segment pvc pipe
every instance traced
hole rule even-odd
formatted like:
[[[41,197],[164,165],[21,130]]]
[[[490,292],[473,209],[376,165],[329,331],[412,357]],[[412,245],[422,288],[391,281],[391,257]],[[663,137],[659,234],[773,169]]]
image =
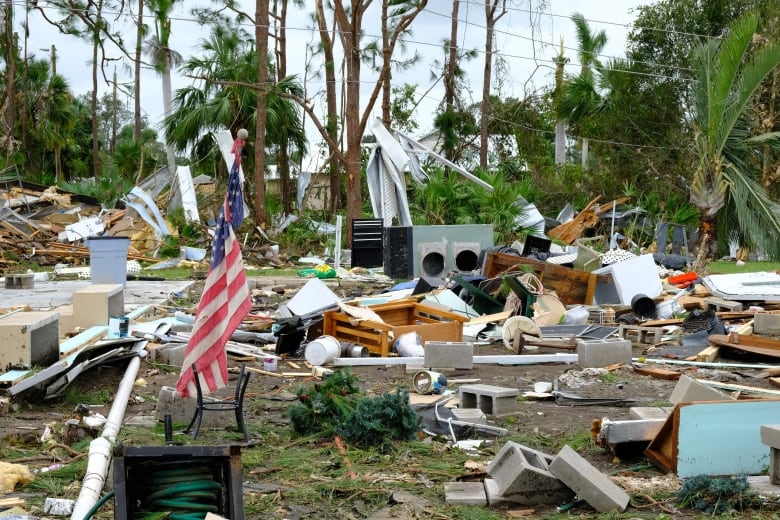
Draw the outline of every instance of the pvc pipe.
[[[123,378],[120,383],[101,436],[93,440],[90,445],[86,472],[79,495],[74,507],[70,520],[85,520],[87,514],[98,501],[105,482],[111,460],[111,451],[116,442],[116,437],[122,424],[133,385],[137,377],[140,367],[141,358],[146,354],[144,350],[139,355],[131,358]]]
[[[563,353],[555,354],[503,355],[495,355],[473,356],[473,364],[481,364],[520,365],[543,363],[573,363],[577,361],[577,354]],[[424,362],[424,357],[369,357],[365,358],[337,358],[332,361],[334,366],[377,366],[392,365],[413,364],[422,365]]]

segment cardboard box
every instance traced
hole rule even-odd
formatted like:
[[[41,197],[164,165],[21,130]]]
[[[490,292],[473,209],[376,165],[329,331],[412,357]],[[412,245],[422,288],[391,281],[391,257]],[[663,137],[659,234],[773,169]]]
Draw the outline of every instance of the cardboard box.
[[[417,332],[421,337],[423,344],[427,341],[444,341],[455,342],[462,341],[462,324],[469,319],[461,315],[433,307],[411,300],[404,300],[396,302],[376,305],[368,307],[382,318],[383,323],[366,320],[359,320],[339,311],[325,311],[323,323],[323,334],[335,337],[340,341],[357,343],[366,347],[372,353],[385,357],[389,354],[393,341],[401,335],[410,332]]]

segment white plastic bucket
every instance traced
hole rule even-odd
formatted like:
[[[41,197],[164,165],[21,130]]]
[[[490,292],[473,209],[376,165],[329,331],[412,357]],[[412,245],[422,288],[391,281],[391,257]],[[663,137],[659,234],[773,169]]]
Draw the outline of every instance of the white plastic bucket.
[[[341,351],[340,342],[335,338],[331,336],[323,335],[307,344],[305,350],[305,358],[312,366],[321,366],[330,363],[338,357]]]

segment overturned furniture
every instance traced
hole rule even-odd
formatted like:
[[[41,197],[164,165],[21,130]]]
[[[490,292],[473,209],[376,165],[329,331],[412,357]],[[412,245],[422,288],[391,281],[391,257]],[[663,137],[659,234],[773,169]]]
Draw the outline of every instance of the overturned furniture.
[[[520,274],[530,271],[537,276],[545,288],[554,291],[564,305],[574,305],[579,304],[592,305],[598,282],[609,283],[610,279],[609,275],[598,275],[588,272],[565,267],[559,265],[508,254],[495,252],[488,252],[482,273],[488,278],[493,278],[500,275]]]
[[[389,354],[394,340],[403,334],[413,332],[419,334],[423,343],[427,341],[442,341],[457,342],[462,340],[462,324],[469,319],[461,315],[410,300],[406,300],[367,307],[381,318],[383,322],[357,319],[343,312],[337,311],[325,311],[323,323],[323,333],[344,342],[353,342],[364,346],[372,353],[385,357]]]

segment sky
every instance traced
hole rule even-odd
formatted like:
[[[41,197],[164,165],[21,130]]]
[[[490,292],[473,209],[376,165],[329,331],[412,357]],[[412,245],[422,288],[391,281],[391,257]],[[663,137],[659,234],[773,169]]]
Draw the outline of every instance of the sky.
[[[631,10],[652,2],[648,0],[547,0],[545,9],[529,8],[527,1],[508,0],[508,13],[496,24],[496,52],[504,58],[508,73],[500,94],[520,98],[551,83],[553,79],[553,58],[558,52],[562,37],[565,55],[570,59],[567,70],[575,73],[578,69],[574,26],[569,17],[576,12],[583,13],[593,31],[605,30],[609,39],[601,58],[624,57],[626,36],[635,15]],[[442,42],[449,37],[452,2],[445,0],[429,0],[428,5],[412,24],[412,33],[403,40],[409,55],[416,50],[422,58],[408,71],[394,73],[393,84],[418,84],[417,95],[423,96],[415,113],[419,126],[418,136],[432,129],[432,117],[443,96],[442,82],[432,77],[433,61],[443,59]],[[91,47],[75,37],[61,34],[33,11],[30,17],[30,36],[27,53],[48,59],[52,45],[56,46],[57,72],[68,80],[72,91],[77,95],[91,91]],[[480,100],[484,52],[484,3],[480,0],[460,0],[458,45],[479,51],[477,58],[465,64],[474,102]],[[306,46],[316,37],[309,14],[313,8],[308,5],[304,11],[291,7],[288,16],[288,74],[298,74],[303,81],[307,58],[314,71],[322,67],[316,57],[312,62]],[[197,53],[200,40],[208,36],[208,28],[198,25],[190,11],[194,6],[214,5],[202,0],[181,0],[173,18],[171,46],[185,58]],[[143,111],[151,125],[157,127],[164,115],[160,78],[155,71],[146,69],[142,74],[141,98]],[[375,0],[364,20],[364,31],[367,37],[379,34],[379,0]],[[307,97],[315,99],[315,106],[322,106],[323,78],[306,77]],[[118,83],[132,85],[132,65],[127,59],[116,62]],[[364,83],[360,99],[365,102],[376,78],[374,73],[364,68],[361,79]],[[182,88],[191,80],[173,71],[173,89]],[[134,46],[135,34],[129,19],[124,19],[127,28],[125,40]],[[245,11],[254,14],[254,0],[241,0]],[[24,16],[24,9],[17,9],[15,24],[20,27]],[[310,141],[320,141],[313,127],[307,126]],[[106,93],[112,88],[100,79],[99,91]],[[530,19],[535,19],[536,31],[531,32]],[[372,113],[381,115],[378,101]],[[133,99],[127,99],[127,105],[132,111]],[[114,66],[106,72],[109,79],[114,71]],[[151,17],[145,16],[147,23],[152,23]],[[51,16],[57,15],[54,10],[48,10]],[[254,34],[252,25],[246,28]]]

